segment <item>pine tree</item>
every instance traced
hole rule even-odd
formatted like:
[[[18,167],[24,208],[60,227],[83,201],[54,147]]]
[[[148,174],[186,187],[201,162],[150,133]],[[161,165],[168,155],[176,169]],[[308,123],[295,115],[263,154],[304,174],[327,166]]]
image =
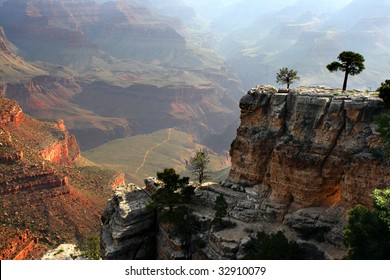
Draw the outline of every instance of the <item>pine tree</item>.
[[[285,84],[287,85],[287,89],[289,89],[290,85],[295,81],[300,79],[299,75],[298,77],[298,72],[294,70],[290,70],[287,68],[281,68],[283,69],[279,69],[279,71],[277,74],[276,78],[276,82],[280,84]]]
[[[219,228],[223,227],[223,222],[222,220],[227,214],[228,205],[223,195],[221,193],[217,198],[214,205],[213,210],[215,210],[215,214],[214,218],[212,222],[215,226]]]
[[[339,71],[339,70],[345,72],[344,80],[343,85],[343,89],[341,90],[345,91],[347,86],[348,76],[351,75],[356,75],[360,73],[365,69],[364,62],[365,60],[363,56],[357,53],[350,51],[345,51],[341,53],[340,53],[338,57],[339,62],[335,61],[331,63],[326,66],[327,68],[330,72]]]
[[[197,180],[201,185],[204,180],[205,180],[210,178],[209,173],[208,166],[210,162],[210,158],[208,154],[208,153],[203,150],[199,150],[196,154],[195,156],[190,159],[190,170],[192,171],[193,175],[195,175]]]

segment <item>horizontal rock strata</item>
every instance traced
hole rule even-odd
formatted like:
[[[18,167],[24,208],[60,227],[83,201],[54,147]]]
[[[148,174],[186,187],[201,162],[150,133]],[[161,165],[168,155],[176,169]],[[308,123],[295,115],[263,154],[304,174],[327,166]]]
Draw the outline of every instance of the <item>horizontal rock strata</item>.
[[[256,87],[240,100],[241,124],[231,150],[232,166],[228,181],[245,187],[260,185],[264,190],[269,192],[271,202],[286,204],[288,209],[296,210],[302,208],[314,206],[331,206],[341,201],[352,205],[358,203],[369,204],[366,199],[373,189],[383,187],[383,183],[387,176],[388,164],[380,154],[382,148],[380,140],[373,124],[373,117],[381,112],[381,101],[377,97],[367,94],[338,95],[329,90],[299,89],[290,93],[278,93],[273,87]]]
[[[101,255],[103,259],[155,259],[156,212],[146,206],[150,202],[150,198],[144,190],[133,184],[119,186],[116,190],[113,198],[108,201],[107,207],[102,216],[103,226],[101,236]]]

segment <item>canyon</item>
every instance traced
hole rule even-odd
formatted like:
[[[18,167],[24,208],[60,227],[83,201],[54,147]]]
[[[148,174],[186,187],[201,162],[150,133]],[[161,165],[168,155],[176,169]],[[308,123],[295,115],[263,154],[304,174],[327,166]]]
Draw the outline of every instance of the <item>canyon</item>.
[[[104,259],[242,259],[256,231],[276,232],[281,229],[289,239],[296,240],[310,259],[340,259],[344,256],[343,232],[349,209],[359,203],[371,207],[371,193],[374,188],[386,188],[389,181],[389,162],[383,155],[383,147],[372,118],[382,111],[381,102],[372,90],[387,78],[389,34],[388,4],[385,0],[368,4],[358,0],[309,4],[305,1],[286,0],[284,4],[242,0],[203,4],[176,0],[165,1],[1,0],[0,5],[0,210],[1,217],[0,236],[5,237],[0,249],[0,259],[37,259],[60,243],[81,242],[85,238],[98,236],[102,221],[101,254]],[[155,213],[145,207],[159,182],[148,177],[144,188],[141,181],[168,163],[181,172],[187,172],[188,159],[196,149],[211,149],[215,165],[225,169],[215,182],[196,187],[191,217],[196,229],[190,243],[175,237],[169,226],[157,223]],[[244,89],[260,83],[272,83],[279,67],[294,67],[302,78],[297,84],[308,85],[322,84],[333,86],[341,81],[340,76],[329,74],[324,67],[346,48],[361,52],[366,59],[366,71],[350,80],[350,85],[371,90],[346,92],[327,87],[299,87],[287,93],[270,86],[258,86],[243,97]],[[229,218],[237,227],[219,231],[212,230],[213,206],[219,194],[223,194],[229,205]],[[229,158],[227,151],[234,137],[230,152],[232,167],[228,176]],[[124,184],[129,179],[140,186]],[[240,99],[241,121],[237,104]]]
[[[102,4],[80,1],[63,2],[43,1],[5,1],[0,8],[1,43],[0,55],[14,58],[2,63],[4,74],[0,75],[0,94],[4,97],[16,99],[26,113],[38,118],[50,119],[63,118],[66,126],[76,137],[82,151],[88,150],[113,140],[175,127],[191,134],[199,141],[221,133],[239,117],[234,107],[242,91],[240,82],[221,56],[210,48],[201,47],[182,35],[189,28],[177,18],[161,15],[152,7],[144,7],[138,3],[110,2]],[[228,150],[228,145],[219,145],[221,150]]]
[[[281,92],[271,86],[258,86],[249,91],[240,101],[241,123],[231,147],[232,168],[228,177],[222,184],[209,183],[196,187],[191,207],[195,230],[191,238],[190,245],[172,234],[164,223],[156,227],[156,219],[150,218],[153,213],[146,205],[160,183],[152,178],[145,179],[145,187],[123,187],[112,199],[103,216],[102,245],[102,257],[107,259],[138,258],[185,259],[240,259],[244,257],[247,244],[253,236],[252,232],[263,230],[270,233],[282,230],[289,239],[296,240],[308,259],[341,259],[346,251],[343,242],[343,230],[347,223],[348,211],[358,203],[372,208],[371,194],[374,188],[383,189],[390,180],[389,161],[384,155],[383,145],[373,123],[373,117],[383,111],[382,102],[375,92],[365,92],[353,91],[347,92],[325,87],[303,87],[292,89],[289,93]],[[228,218],[236,223],[236,227],[220,231],[213,230],[210,224],[214,213],[212,209],[216,199],[222,193],[228,204]],[[154,250],[145,256],[143,232],[149,232],[148,239],[154,239]],[[205,244],[202,248],[194,248],[194,244],[200,240]],[[143,223],[142,216],[148,217]]]
[[[80,151],[74,136],[69,133],[64,124],[63,120],[51,121],[39,121],[30,117],[23,112],[17,101],[0,97],[0,204],[1,220],[0,233],[2,240],[0,247],[0,259],[38,259],[50,248],[60,243],[67,242],[76,242],[91,236],[97,236],[100,224],[99,217],[112,190],[124,183],[124,175],[111,171],[103,171],[98,168],[86,166],[80,163]]]

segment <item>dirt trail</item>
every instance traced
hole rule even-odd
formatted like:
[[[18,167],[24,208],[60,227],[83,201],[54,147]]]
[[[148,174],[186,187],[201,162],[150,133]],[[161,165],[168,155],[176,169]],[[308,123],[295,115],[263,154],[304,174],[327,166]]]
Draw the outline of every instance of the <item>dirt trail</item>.
[[[166,139],[160,143],[157,144],[153,146],[149,149],[146,152],[144,156],[142,164],[138,167],[135,173],[138,174],[138,172],[142,169],[145,164],[146,160],[148,156],[151,151],[159,146],[164,144],[168,142],[170,140],[172,128],[169,128],[168,130],[168,134]]]

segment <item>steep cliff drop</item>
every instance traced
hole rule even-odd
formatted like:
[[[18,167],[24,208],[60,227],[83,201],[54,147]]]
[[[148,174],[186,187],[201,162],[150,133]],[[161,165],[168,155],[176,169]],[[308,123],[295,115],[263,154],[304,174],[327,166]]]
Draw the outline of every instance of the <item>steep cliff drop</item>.
[[[100,216],[106,201],[115,186],[109,186],[110,181],[116,184],[122,184],[124,180],[123,176],[116,177],[115,172],[106,172],[90,167],[75,166],[80,155],[79,150],[75,137],[68,132],[62,120],[54,122],[38,121],[24,114],[19,105],[15,100],[0,98],[0,236],[2,241],[0,245],[0,259],[36,259],[41,257],[46,250],[64,242],[71,242],[91,236],[97,236],[100,224]]]
[[[371,207],[371,193],[374,188],[385,188],[390,179],[390,162],[384,156],[383,146],[373,123],[373,117],[382,111],[382,103],[376,94],[356,91],[343,93],[339,90],[320,87],[290,89],[290,93],[280,93],[272,86],[259,86],[249,91],[241,100],[241,124],[237,131],[237,136],[231,146],[232,168],[227,180],[221,184],[209,183],[197,187],[191,208],[195,228],[190,241],[182,242],[161,224],[155,232],[156,252],[148,258],[177,259],[242,259],[246,253],[251,239],[256,231],[274,232],[282,230],[288,239],[296,241],[308,259],[341,259],[347,251],[343,244],[343,230],[346,224],[348,210],[359,203]],[[110,217],[123,216],[128,218],[124,225],[107,219],[101,236],[113,236],[113,232],[125,232],[130,224],[139,224],[139,214],[132,220],[130,213],[124,214],[134,202],[114,199],[111,201],[120,201],[106,210]],[[235,227],[218,231],[211,227],[216,199],[221,193],[228,204],[228,217]],[[109,252],[111,258],[123,258],[124,252],[107,251],[103,238],[102,256],[106,258]],[[122,235],[123,239],[116,239],[116,247],[121,248],[129,241]],[[151,190],[157,183],[147,178],[145,190]],[[137,213],[147,206],[137,204]],[[131,236],[131,243],[139,238],[136,234]],[[131,197],[131,194],[117,194],[121,197]],[[143,194],[145,201],[149,201],[147,195]],[[131,193],[135,190],[127,189]]]
[[[241,99],[241,124],[237,132],[237,137],[231,145],[232,169],[224,186],[255,192],[264,197],[258,219],[284,222],[294,229],[329,232],[328,237],[334,242],[341,243],[341,231],[344,225],[347,210],[359,203],[370,206],[372,189],[385,187],[385,183],[390,181],[389,161],[384,158],[382,145],[373,123],[373,116],[379,114],[382,109],[381,101],[375,93],[351,92],[343,93],[338,90],[318,87],[312,88],[298,88],[288,93],[278,93],[275,88],[268,86],[258,86]]]

